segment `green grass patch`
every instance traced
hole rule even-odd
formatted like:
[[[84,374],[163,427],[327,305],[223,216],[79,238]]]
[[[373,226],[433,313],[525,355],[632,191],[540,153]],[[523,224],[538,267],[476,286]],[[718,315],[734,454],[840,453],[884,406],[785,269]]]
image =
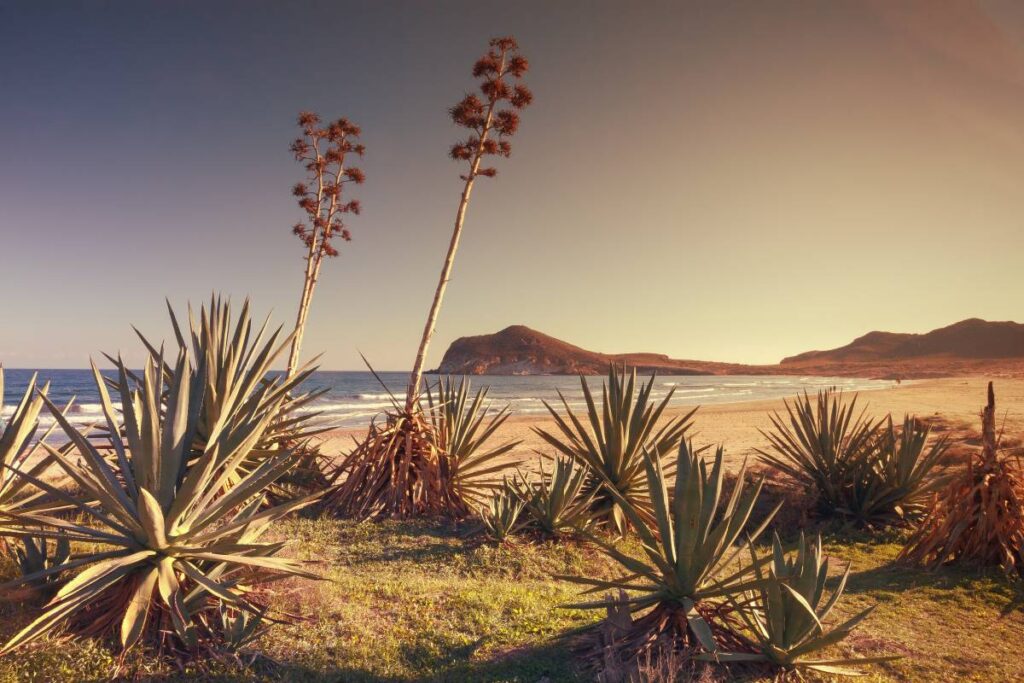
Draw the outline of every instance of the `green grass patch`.
[[[241,661],[226,659],[181,671],[149,661],[140,651],[128,654],[124,672],[143,680],[272,681],[502,681],[528,683],[586,680],[578,671],[565,635],[600,619],[600,614],[558,608],[579,596],[579,586],[550,579],[551,573],[611,576],[614,569],[595,548],[580,544],[519,542],[495,548],[446,525],[427,522],[366,524],[327,520],[294,519],[279,527],[274,535],[293,540],[290,554],[317,562],[327,581],[290,580],[274,586],[277,607],[302,618],[296,625],[273,627]],[[903,539],[893,534],[880,540],[834,533],[826,537],[826,550],[834,556],[833,575],[851,561],[852,572],[846,596],[838,609],[845,615],[875,603],[878,609],[835,654],[861,655],[902,654],[905,659],[871,670],[868,681],[1014,681],[1024,679],[1022,591],[998,575],[955,569],[927,572],[892,565]],[[104,681],[115,668],[116,656],[102,643],[64,639],[48,641],[0,659],[0,681]],[[9,636],[27,617],[25,605],[9,604],[2,606],[0,635]]]

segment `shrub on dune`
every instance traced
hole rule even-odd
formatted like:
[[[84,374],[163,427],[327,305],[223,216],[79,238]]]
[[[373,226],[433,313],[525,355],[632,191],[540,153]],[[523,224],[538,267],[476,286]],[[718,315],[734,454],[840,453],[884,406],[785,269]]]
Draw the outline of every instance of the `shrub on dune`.
[[[920,520],[926,512],[930,494],[945,481],[934,475],[934,470],[948,450],[949,441],[946,437],[930,440],[930,427],[910,416],[905,416],[902,427],[897,430],[890,416],[879,429],[873,444],[866,452],[842,512],[862,526],[872,527],[909,524]]]
[[[310,362],[294,369],[293,374],[275,380],[271,373],[272,366],[294,339],[294,334],[282,339],[282,330],[268,331],[269,316],[258,328],[254,327],[248,299],[244,302],[237,318],[233,316],[230,302],[219,297],[211,297],[209,305],[201,308],[198,322],[189,307],[187,329],[183,328],[169,303],[168,310],[173,331],[179,348],[190,348],[192,357],[202,361],[201,365],[189,368],[191,385],[202,391],[201,408],[193,437],[196,447],[201,447],[224,414],[233,414],[245,408],[248,402],[257,401],[256,410],[265,411],[273,405],[273,417],[240,467],[244,471],[256,468],[267,454],[287,449],[296,465],[270,487],[269,500],[287,500],[301,494],[322,490],[330,484],[325,472],[327,463],[314,442],[316,436],[330,430],[332,426],[315,423],[319,413],[311,409],[314,402],[330,389],[303,391],[300,386],[315,372]],[[167,385],[174,381],[175,368],[163,358],[162,352],[141,333],[136,331],[157,368],[163,368],[163,380]],[[161,398],[165,409],[168,396],[166,391]],[[108,354],[107,359],[116,364],[119,360]],[[116,383],[108,380],[107,385],[116,389]]]
[[[788,475],[815,495],[819,508],[828,515],[846,507],[848,492],[860,475],[863,459],[875,440],[879,423],[866,418],[863,411],[855,416],[856,396],[847,403],[841,392],[828,389],[819,392],[815,401],[807,393],[785,404],[788,420],[778,413],[771,414],[772,430],[760,432],[770,442],[771,450],[758,449],[762,462]]]

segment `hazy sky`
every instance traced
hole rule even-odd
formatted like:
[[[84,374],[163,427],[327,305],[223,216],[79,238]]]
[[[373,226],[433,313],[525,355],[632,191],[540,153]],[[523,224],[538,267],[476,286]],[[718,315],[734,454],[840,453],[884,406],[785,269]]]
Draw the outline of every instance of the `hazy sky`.
[[[1024,4],[1017,2],[587,2],[0,2],[0,360],[10,367],[82,367],[90,354],[120,349],[140,358],[129,324],[156,336],[168,334],[163,298],[180,305],[219,290],[291,324],[301,283],[301,245],[288,229],[300,216],[288,189],[301,175],[287,149],[299,109],[350,118],[364,127],[366,184],[358,191],[365,213],[351,222],[355,240],[324,268],[303,350],[324,352],[326,369],[360,368],[359,349],[381,370],[410,367],[450,231],[460,187],[458,166],[445,157],[457,134],[445,112],[472,84],[469,69],[491,35],[515,34],[532,66],[528,81],[536,96],[496,180],[479,180],[430,360],[434,364],[452,339],[522,323],[585,347],[608,352],[655,351],[682,358],[768,363],[798,351],[838,346],[871,329],[923,331],[969,317],[1024,319]]]

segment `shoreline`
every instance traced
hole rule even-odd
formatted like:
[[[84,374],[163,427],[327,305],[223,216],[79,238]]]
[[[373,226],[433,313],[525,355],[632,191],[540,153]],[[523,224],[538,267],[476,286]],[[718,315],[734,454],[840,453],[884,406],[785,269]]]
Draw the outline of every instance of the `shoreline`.
[[[976,376],[914,380],[890,387],[856,391],[858,410],[866,408],[868,416],[881,417],[890,413],[896,422],[906,413],[937,421],[936,429],[978,429],[978,413],[985,402],[985,389],[990,378],[994,381],[1000,426],[1005,428],[1007,436],[1024,433],[1024,379]],[[769,415],[774,411],[785,411],[783,399],[756,399],[700,406],[694,417],[694,427],[690,434],[697,445],[723,445],[729,466],[738,466],[742,460],[755,454],[755,449],[764,446],[765,440],[758,430],[770,427]],[[532,429],[537,428],[553,431],[557,427],[549,414],[512,414],[491,439],[494,445],[515,440],[522,441],[508,456],[509,460],[524,459],[527,465],[536,460],[536,449],[550,454],[552,450]],[[323,447],[326,453],[336,457],[348,452],[354,439],[366,432],[364,427],[333,430],[326,433]],[[693,405],[666,408],[662,421],[678,416],[692,409]]]

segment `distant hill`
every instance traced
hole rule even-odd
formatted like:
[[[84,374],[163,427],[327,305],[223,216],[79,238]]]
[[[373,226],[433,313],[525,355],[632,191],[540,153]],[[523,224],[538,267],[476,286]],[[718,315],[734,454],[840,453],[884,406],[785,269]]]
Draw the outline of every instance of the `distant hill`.
[[[782,365],[812,362],[867,362],[908,360],[924,358],[983,359],[1024,358],[1024,324],[1012,322],[990,322],[975,318],[966,320],[923,334],[916,334],[881,332],[871,332],[842,347],[826,351],[811,351],[783,359]]]
[[[803,374],[889,378],[935,377],[976,374],[1024,375],[1024,324],[969,319],[923,334],[871,332],[840,348],[824,351],[811,351],[783,359],[779,365],[748,365],[707,361],[673,359],[664,354],[646,353],[608,354],[587,350],[521,325],[510,326],[496,333],[459,338],[451,344],[435,372],[440,374],[501,375],[526,375],[603,374],[610,363],[625,364],[644,372],[681,375],[718,375]]]
[[[672,359],[663,354],[645,353],[607,354],[587,350],[560,340],[522,325],[513,325],[493,334],[458,338],[452,343],[446,352],[436,372],[443,374],[537,375],[596,374],[606,373],[610,363],[625,364],[644,372],[656,371],[665,374],[738,374],[744,369],[755,371],[755,367],[734,364]]]

